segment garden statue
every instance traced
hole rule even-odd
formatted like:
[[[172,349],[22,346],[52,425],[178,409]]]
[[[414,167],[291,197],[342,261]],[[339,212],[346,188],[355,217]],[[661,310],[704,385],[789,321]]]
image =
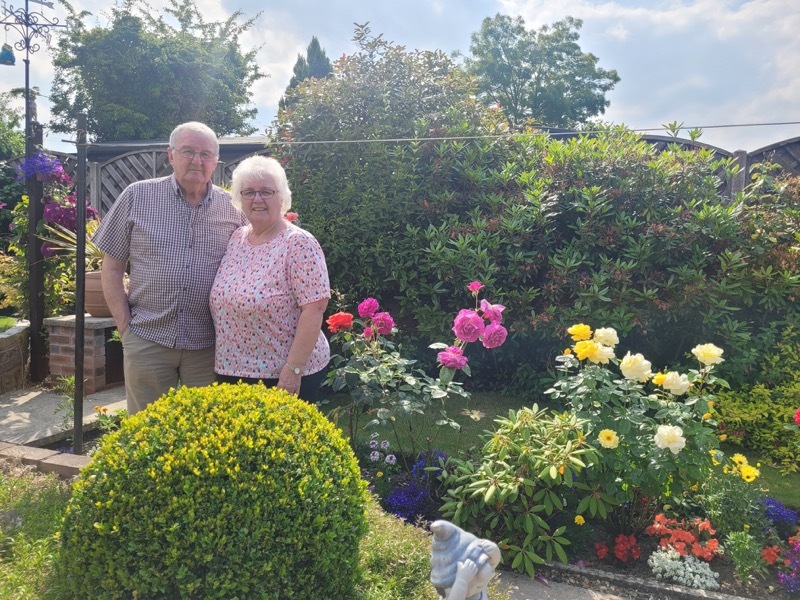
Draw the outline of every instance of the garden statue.
[[[442,600],[488,600],[487,587],[501,558],[500,548],[492,541],[478,538],[447,521],[437,520],[429,526],[433,535],[430,580]]]

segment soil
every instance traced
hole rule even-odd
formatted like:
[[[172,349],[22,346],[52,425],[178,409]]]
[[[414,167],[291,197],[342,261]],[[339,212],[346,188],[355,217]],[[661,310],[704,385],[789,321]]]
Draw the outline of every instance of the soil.
[[[638,600],[674,600],[678,598],[694,598],[702,596],[713,597],[711,593],[667,584],[654,578],[646,559],[657,547],[657,539],[644,536],[640,540],[641,558],[624,565],[613,565],[597,559],[589,546],[567,565],[554,565],[542,568],[539,573],[547,579],[590,589],[598,589],[598,579],[604,587],[603,591]],[[798,597],[788,595],[778,581],[773,568],[764,580],[756,577],[755,582],[745,585],[735,577],[733,561],[727,556],[723,555],[715,558],[710,564],[712,571],[719,573],[720,588],[714,592],[725,595],[756,600],[770,599],[779,600],[790,600]]]
[[[105,432],[99,429],[94,429],[83,432],[82,455],[90,455],[97,447],[101,438],[105,435]],[[70,436],[69,438],[43,446],[44,448],[64,453],[74,453],[73,440]]]

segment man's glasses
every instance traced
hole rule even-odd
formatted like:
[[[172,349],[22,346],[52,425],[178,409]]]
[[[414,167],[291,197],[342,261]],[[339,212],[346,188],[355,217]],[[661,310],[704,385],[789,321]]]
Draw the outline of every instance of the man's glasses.
[[[198,155],[202,162],[209,162],[217,160],[217,155],[206,152],[196,152],[189,148],[182,148],[178,149],[172,149],[184,158],[190,161],[194,159]]]
[[[265,199],[270,199],[277,193],[276,190],[269,189],[257,190],[251,190],[247,189],[240,192],[242,197],[248,200],[254,200],[257,195]]]

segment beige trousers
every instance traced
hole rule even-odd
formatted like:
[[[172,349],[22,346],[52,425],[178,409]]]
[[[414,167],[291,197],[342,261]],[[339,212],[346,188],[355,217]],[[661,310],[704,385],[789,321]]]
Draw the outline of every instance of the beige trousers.
[[[177,387],[179,383],[186,386],[195,387],[210,385],[214,380],[214,347],[200,350],[186,350],[169,348],[142,338],[129,329],[121,336],[124,352],[124,371],[128,414],[135,414],[167,392],[171,388]]]

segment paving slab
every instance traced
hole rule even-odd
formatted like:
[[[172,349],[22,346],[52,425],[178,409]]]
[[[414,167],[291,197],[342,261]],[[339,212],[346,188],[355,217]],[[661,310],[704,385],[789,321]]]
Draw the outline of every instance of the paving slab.
[[[0,442],[41,446],[64,439],[70,435],[70,431],[65,431],[62,425],[64,413],[57,408],[64,399],[62,394],[54,390],[42,387],[37,387],[10,391],[0,395]],[[83,403],[83,420],[84,428],[91,429],[98,418],[94,406],[107,406],[110,413],[126,408],[125,393],[124,386],[120,385],[86,396]]]

